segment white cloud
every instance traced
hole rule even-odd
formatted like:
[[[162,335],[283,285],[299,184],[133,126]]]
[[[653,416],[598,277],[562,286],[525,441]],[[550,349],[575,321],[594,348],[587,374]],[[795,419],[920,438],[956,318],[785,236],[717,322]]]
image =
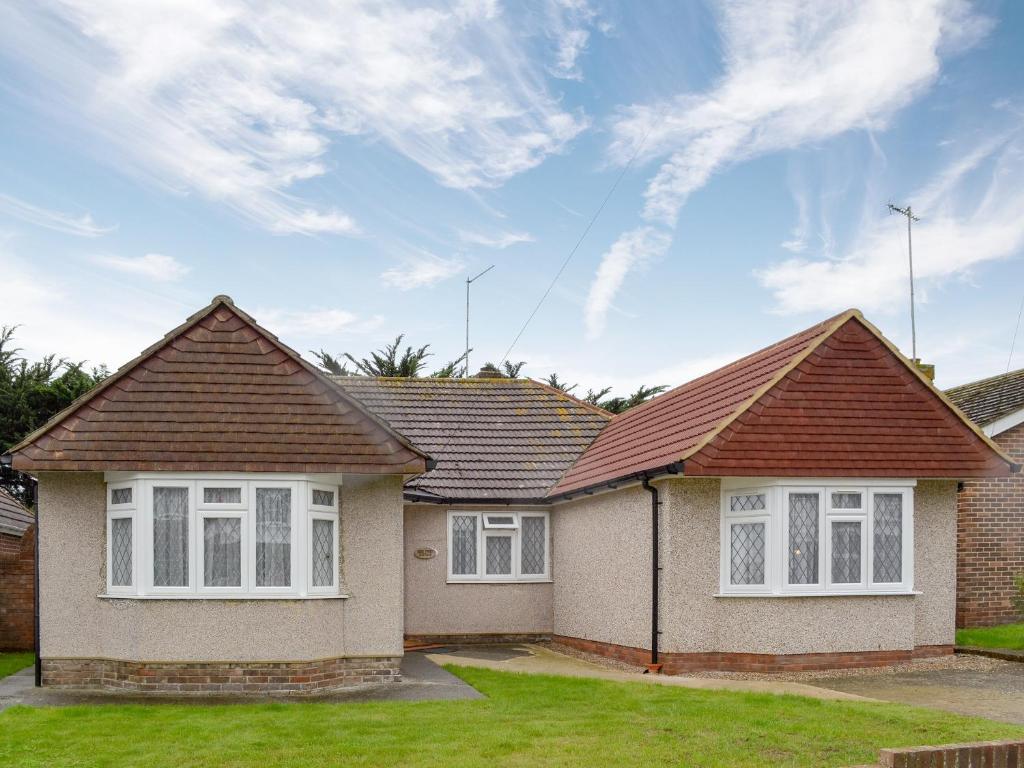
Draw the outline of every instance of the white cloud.
[[[1016,255],[1024,246],[1024,190],[1018,182],[1024,172],[1024,142],[1019,131],[1014,137],[987,142],[942,170],[908,201],[922,219],[913,225],[914,265],[919,301],[927,301],[928,290],[949,279],[966,274],[976,265]],[[871,312],[905,311],[907,299],[907,250],[904,218],[884,215],[881,211],[866,220],[848,250],[838,258],[790,259],[757,273],[760,282],[772,292],[778,313],[834,311],[854,305]],[[978,177],[988,178],[977,190]]]
[[[0,214],[5,214],[37,226],[81,237],[95,238],[114,231],[117,227],[97,225],[89,212],[78,216],[37,206],[9,195],[0,194]]]
[[[801,188],[793,190],[793,197],[797,207],[797,222],[791,231],[789,239],[781,243],[781,247],[794,253],[802,253],[807,249],[810,232],[810,206],[806,191]]]
[[[161,254],[153,253],[138,257],[131,257],[103,254],[93,255],[90,260],[103,267],[119,272],[160,282],[173,282],[182,279],[190,272],[191,268],[183,264],[174,257]]]
[[[46,106],[100,132],[119,167],[133,161],[133,167],[172,189],[197,192],[219,201],[273,231],[352,233],[356,226],[345,212],[317,210],[293,194],[296,184],[328,173],[326,155],[334,142],[362,137],[378,141],[423,167],[444,185],[460,189],[496,186],[558,152],[586,126],[584,118],[563,108],[546,87],[543,67],[515,21],[505,17],[495,1],[464,0],[449,8],[423,7],[413,2],[356,0],[335,3],[301,0],[284,5],[232,0],[162,0],[141,4],[110,0],[69,0],[44,6],[28,5],[6,11],[0,34],[7,56],[43,75]]]
[[[399,290],[406,291],[422,287],[428,287],[459,274],[464,270],[465,264],[457,258],[446,259],[431,255],[424,255],[423,257],[404,262],[402,265],[390,268],[380,275],[382,282],[388,286]]]
[[[367,319],[361,319],[353,312],[336,308],[321,308],[323,309],[299,310],[267,309],[257,311],[254,315],[262,325],[276,335],[284,336],[288,335],[308,337],[319,337],[333,335],[343,332],[365,332],[377,327],[383,319],[377,316]]]
[[[534,237],[526,232],[499,232],[491,234],[461,230],[458,233],[461,241],[468,244],[491,248],[502,249],[521,243],[534,242]]]
[[[589,27],[593,25],[597,17],[597,13],[586,0],[547,0],[547,34],[556,43],[555,61],[548,68],[551,74],[562,79],[583,80],[582,71],[578,63],[580,56],[585,52],[590,36]],[[608,30],[606,26],[603,30],[607,34]]]
[[[662,230],[646,226],[622,234],[604,256],[589,290],[584,309],[584,317],[588,337],[595,338],[603,332],[608,311],[627,274],[636,267],[663,255],[672,242],[670,236]]]
[[[824,0],[820,2],[777,2],[767,6],[758,0],[733,0],[724,4],[720,19],[725,74],[708,92],[683,94],[665,102],[633,106],[622,111],[613,124],[612,157],[622,162],[634,154],[646,135],[641,157],[668,157],[646,188],[643,218],[650,223],[672,229],[688,196],[723,168],[755,156],[827,139],[852,129],[883,129],[891,115],[931,85],[939,75],[941,54],[971,46],[985,34],[991,24],[961,0],[919,0],[897,3],[886,0]]]

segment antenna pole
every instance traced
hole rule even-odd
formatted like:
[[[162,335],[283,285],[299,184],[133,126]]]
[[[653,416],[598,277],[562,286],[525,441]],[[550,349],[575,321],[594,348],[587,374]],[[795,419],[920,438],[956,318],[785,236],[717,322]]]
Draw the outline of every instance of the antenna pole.
[[[910,302],[911,327],[912,333],[912,359],[916,364],[918,360],[916,350],[916,330],[914,284],[913,262],[912,253],[912,222],[920,219],[913,214],[911,205],[901,208],[890,203],[888,206],[890,213],[896,213],[905,216],[907,220],[908,254],[909,266]]]
[[[493,264],[473,277],[466,279],[466,302],[465,325],[465,342],[464,365],[463,377],[468,377],[469,365],[470,343],[469,333],[470,323],[470,287],[472,283],[494,268]]]

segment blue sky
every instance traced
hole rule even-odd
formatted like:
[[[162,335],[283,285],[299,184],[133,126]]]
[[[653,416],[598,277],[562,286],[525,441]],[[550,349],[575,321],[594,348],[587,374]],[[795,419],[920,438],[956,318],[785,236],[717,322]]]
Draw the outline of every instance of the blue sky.
[[[29,354],[53,353],[118,366],[222,292],[297,349],[366,352],[404,331],[410,343],[432,343],[438,364],[462,352],[465,278],[494,263],[473,290],[472,365],[500,360],[620,174],[621,182],[509,358],[528,361],[523,373],[627,390],[641,383],[674,385],[854,305],[910,354],[904,222],[886,213],[887,201],[914,205],[919,351],[945,386],[1004,371],[1024,289],[1024,68],[1024,8],[1018,3],[967,3],[950,0],[613,4],[584,0],[407,4],[398,1],[258,3],[203,0],[71,1],[0,4],[0,274],[5,285],[0,324],[19,324],[18,341]],[[1019,340],[1013,367],[1024,367],[1023,339]]]

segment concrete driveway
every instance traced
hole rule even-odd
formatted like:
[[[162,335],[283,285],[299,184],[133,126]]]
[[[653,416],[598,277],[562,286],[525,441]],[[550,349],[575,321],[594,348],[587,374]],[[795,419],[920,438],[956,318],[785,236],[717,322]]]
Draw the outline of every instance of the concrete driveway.
[[[877,699],[937,709],[1024,725],[1024,664],[1005,661],[990,661],[983,666],[975,664],[936,669],[923,669],[896,673],[860,674],[855,676],[805,680],[808,684]]]

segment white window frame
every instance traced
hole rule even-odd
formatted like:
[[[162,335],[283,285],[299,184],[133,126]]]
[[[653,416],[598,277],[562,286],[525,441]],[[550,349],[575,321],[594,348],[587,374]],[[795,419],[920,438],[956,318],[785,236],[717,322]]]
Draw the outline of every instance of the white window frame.
[[[914,594],[914,514],[913,503],[916,480],[804,478],[766,479],[753,483],[748,479],[725,478],[722,482],[720,514],[720,596],[819,596],[865,594]],[[789,496],[793,493],[819,493],[818,546],[818,583],[813,585],[789,584]],[[877,583],[873,581],[874,497],[876,493],[900,494],[902,498],[902,581],[898,583]],[[766,561],[764,585],[731,585],[731,526],[737,523],[766,522]],[[861,582],[854,584],[833,583],[831,579],[832,522],[855,521],[861,523]],[[766,510],[748,510],[732,512],[729,507],[731,496],[765,494]],[[855,492],[861,494],[862,505],[859,510],[832,509],[832,493]]]
[[[103,596],[151,599],[289,599],[347,597],[342,591],[340,532],[341,475],[236,474],[148,473],[107,472],[106,559],[106,589]],[[153,568],[153,491],[154,487],[186,487],[189,492],[188,541],[189,585],[181,587],[155,587]],[[289,488],[291,495],[291,570],[289,587],[256,587],[255,582],[256,539],[256,488]],[[241,520],[241,585],[237,587],[205,587],[205,520],[211,518],[235,518]],[[330,586],[312,587],[312,519],[329,519],[333,525],[333,582]],[[129,517],[132,521],[132,586],[113,586],[112,537],[112,520]],[[241,503],[203,503],[204,491],[208,487],[240,487]],[[132,503],[112,505],[113,489],[132,487]],[[333,506],[313,505],[313,488],[333,492]]]
[[[548,511],[506,511],[449,509],[446,520],[447,534],[447,583],[518,583],[527,582],[542,583],[551,581],[551,552],[550,519]],[[455,516],[476,518],[477,540],[476,544],[477,560],[476,574],[453,574],[453,520]],[[543,574],[522,574],[522,569],[520,544],[522,532],[521,520],[525,517],[536,517],[544,519],[545,557]],[[486,575],[486,539],[506,537],[511,539],[511,573],[507,575]],[[487,515],[513,517],[514,525],[501,524],[484,529],[484,519]]]

